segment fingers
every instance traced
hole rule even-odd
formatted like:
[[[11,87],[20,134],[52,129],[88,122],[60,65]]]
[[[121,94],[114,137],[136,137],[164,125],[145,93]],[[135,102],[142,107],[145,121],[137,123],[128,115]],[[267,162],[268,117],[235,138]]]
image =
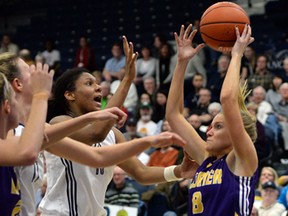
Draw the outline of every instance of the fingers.
[[[125,56],[127,56],[128,53],[127,52],[128,48],[129,50],[129,46],[126,36],[123,35],[122,37],[123,41],[123,45],[124,51]]]
[[[238,26],[235,26],[235,30],[237,39],[240,38],[240,34]]]
[[[179,37],[182,41],[184,34],[184,25],[181,25]]]
[[[178,135],[174,133],[173,133],[172,137],[173,141],[173,145],[178,145],[176,146],[184,147],[185,146],[187,142],[182,138]]]
[[[197,45],[196,49],[195,47],[196,53],[197,53],[203,48],[206,46],[203,42],[202,44]]]
[[[184,39],[186,39],[190,38],[193,34],[194,30],[190,36],[190,33],[192,29],[192,24],[190,24],[186,29],[184,35]],[[195,36],[195,33],[194,34]]]

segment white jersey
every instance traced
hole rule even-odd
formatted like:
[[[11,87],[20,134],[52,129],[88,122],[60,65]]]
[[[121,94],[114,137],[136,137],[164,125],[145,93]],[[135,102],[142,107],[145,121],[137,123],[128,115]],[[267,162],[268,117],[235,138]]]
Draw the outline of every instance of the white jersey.
[[[42,181],[43,177],[43,160],[41,156],[39,155],[36,161],[33,165],[27,166],[22,166],[14,167],[15,172],[20,183],[21,195],[22,204],[20,214],[20,216],[35,216],[36,214],[36,196],[35,196],[37,191],[41,186]],[[15,129],[14,130],[14,135],[17,136],[21,136],[23,130],[25,125],[19,124],[17,128]]]
[[[93,168],[71,161],[58,157],[47,152],[45,152],[47,171],[47,184],[48,182],[46,193],[40,204],[40,208],[42,212],[42,216],[79,216],[105,216],[106,212],[104,208],[104,204],[106,189],[112,178],[114,166],[103,168]],[[93,145],[94,147],[98,147],[112,145],[116,143],[114,132],[111,130],[103,142]]]

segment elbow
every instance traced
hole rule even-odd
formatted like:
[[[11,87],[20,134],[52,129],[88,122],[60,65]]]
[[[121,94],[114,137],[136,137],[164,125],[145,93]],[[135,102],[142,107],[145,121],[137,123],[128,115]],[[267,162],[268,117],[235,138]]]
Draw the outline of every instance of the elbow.
[[[221,93],[220,100],[221,105],[224,106],[222,105],[233,103],[233,104],[238,103],[238,98],[236,97],[232,94],[230,93],[232,92],[229,92],[225,93]]]
[[[24,166],[28,166],[34,164],[38,157],[38,151],[37,153],[33,151],[31,152],[32,151],[28,152],[30,151],[26,151],[22,153],[21,156],[22,165]]]

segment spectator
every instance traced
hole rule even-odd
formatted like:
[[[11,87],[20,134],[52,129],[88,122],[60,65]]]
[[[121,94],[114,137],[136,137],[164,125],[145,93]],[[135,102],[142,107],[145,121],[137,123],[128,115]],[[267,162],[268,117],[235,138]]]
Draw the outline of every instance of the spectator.
[[[104,109],[108,103],[109,97],[108,99],[109,95],[110,93],[111,95],[110,87],[110,83],[106,81],[103,81],[100,83],[102,95],[101,102],[101,109]]]
[[[272,82],[272,88],[268,90],[266,96],[265,95],[265,100],[272,105],[280,101],[281,100],[280,87],[280,86],[283,82],[283,80],[281,76],[277,75],[273,75]]]
[[[206,125],[211,121],[212,117],[208,112],[208,106],[210,105],[211,101],[211,94],[210,90],[206,88],[202,88],[199,92],[199,97],[196,103],[193,101],[185,101],[184,104],[184,111],[183,113],[185,117],[186,117],[192,114],[196,114],[199,115],[201,121],[201,125],[202,124]]]
[[[51,39],[47,39],[45,42],[45,49],[42,53],[43,58],[44,56],[45,62],[45,63],[49,65],[49,69],[53,69],[55,71],[54,80],[55,80],[61,75],[60,72],[60,64],[61,58],[60,51],[55,48],[55,41]]]
[[[35,64],[35,63],[31,57],[31,53],[30,50],[26,49],[23,49],[19,51],[19,57],[25,61],[25,63],[27,63],[30,67],[30,65]]]
[[[126,97],[123,105],[126,110],[133,115],[134,115],[135,109],[137,105],[138,97],[137,89],[134,83],[131,83],[128,93]],[[110,88],[111,93],[114,94],[117,90],[120,85],[122,79],[123,79],[124,72],[121,71],[120,73],[123,74],[122,76],[118,76],[119,80],[115,80],[111,83]],[[124,67],[122,70],[125,71]]]
[[[273,181],[268,181],[262,185],[261,195],[262,199],[260,207],[258,209],[258,215],[261,216],[281,216],[284,211],[285,211],[285,207],[281,204],[277,202],[277,200],[279,193],[275,184]]]
[[[119,167],[117,165],[114,169],[112,182],[112,186],[106,191],[105,199],[105,203],[107,204],[123,206],[134,207],[139,207],[139,195],[137,190],[130,184],[126,182],[126,172]]]
[[[125,64],[125,57],[122,52],[122,49],[120,44],[116,42],[112,46],[111,53],[112,51],[112,57],[107,60],[105,64],[104,69],[102,73],[105,80],[109,82],[111,82],[115,80],[120,80],[123,75],[124,71],[122,69],[124,68]]]
[[[139,109],[140,114],[140,118],[137,123],[137,131],[140,136],[143,137],[151,135],[155,135],[154,134],[157,128],[157,124],[153,121],[151,120],[153,112],[151,105],[146,103],[144,103],[140,105],[140,111]]]
[[[157,166],[164,167],[174,165],[176,164],[176,161],[179,153],[178,150],[170,146],[166,147],[164,147],[160,149],[155,150],[150,156],[150,159],[147,165],[150,166]],[[171,132],[172,131],[170,126],[167,120],[163,120],[162,128],[162,132],[169,131]]]
[[[207,75],[208,79],[207,84],[207,88],[209,88],[212,94],[212,101],[220,102],[219,97],[220,99],[220,94],[221,88],[227,72],[230,61],[230,57],[226,55],[221,55],[218,59],[217,67],[216,71],[213,70],[208,73]]]
[[[193,114],[187,118],[187,121],[192,125],[195,130],[203,140],[206,140],[207,137],[205,132],[204,132],[200,130],[201,124],[200,118],[197,114]]]
[[[278,202],[285,206],[286,210],[288,210],[288,185],[286,186],[285,186],[282,190],[278,200]]]
[[[148,95],[149,93],[150,98],[152,99],[152,103],[156,102],[155,101],[156,93],[157,91],[155,79],[152,77],[146,77],[148,78],[144,78],[143,85],[144,83],[144,93],[145,91]]]
[[[264,55],[259,55],[256,62],[256,67],[254,73],[249,76],[248,81],[248,87],[249,89],[253,89],[258,86],[262,86],[266,91],[271,88],[272,78],[272,74],[268,69],[267,65],[268,61],[268,58]]]
[[[156,58],[153,57],[152,58],[150,49],[146,46],[143,46],[141,49],[141,58],[137,59],[136,65],[137,69],[137,75],[135,79],[134,78],[134,82],[137,88],[138,92],[138,94],[140,94],[144,91],[143,80],[147,77],[153,77],[155,76],[156,66]]]
[[[79,45],[80,45],[76,52],[75,64],[73,65],[76,67],[82,67],[86,68],[91,71],[95,70],[96,68],[96,61],[94,52],[90,46],[87,38],[83,36],[80,38]]]
[[[11,42],[11,39],[9,35],[5,34],[4,34],[2,38],[0,50],[0,54],[5,52],[9,52],[13,54],[18,55],[19,48],[18,45],[15,44]]]
[[[273,106],[278,120],[282,128],[282,136],[284,140],[284,146],[285,150],[288,150],[288,83],[283,83],[280,87],[281,100],[274,104]]]

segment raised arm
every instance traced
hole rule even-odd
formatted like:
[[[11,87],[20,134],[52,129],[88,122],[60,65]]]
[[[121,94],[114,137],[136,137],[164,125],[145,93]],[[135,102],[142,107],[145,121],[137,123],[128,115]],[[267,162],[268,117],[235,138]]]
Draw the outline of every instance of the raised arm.
[[[254,41],[254,38],[251,37],[251,28],[248,24],[244,29],[241,36],[237,27],[236,28],[237,41],[235,43],[231,53],[232,57],[221,91],[220,99],[222,106],[223,113],[224,117],[232,143],[233,147],[233,151],[228,155],[227,160],[228,165],[232,172],[237,175],[246,176],[252,176],[257,168],[258,164],[257,156],[255,148],[251,138],[246,131],[243,120],[249,118],[248,111],[242,108],[246,107],[241,108],[241,104],[245,105],[240,99],[241,94],[240,87],[240,71],[241,59],[245,50],[248,45]],[[248,130],[255,127],[252,120]],[[245,114],[246,112],[246,117],[242,118]]]
[[[192,47],[192,42],[193,38],[197,31],[195,30],[191,33],[192,27],[191,23],[185,31],[182,24],[179,37],[175,32],[175,38],[177,46],[177,55],[178,57],[169,93],[166,109],[166,117],[173,131],[175,132],[185,139],[188,143],[185,148],[187,152],[197,163],[201,164],[205,157],[205,143],[190,124],[186,120],[182,114],[183,106],[183,90],[185,71],[188,63],[190,59],[200,51],[200,49],[204,47],[204,44],[200,44],[195,48]]]
[[[49,97],[51,90],[54,71],[48,72],[48,66],[46,63],[43,67],[39,62],[36,67],[34,65],[30,67],[31,73],[31,80],[32,92],[33,96],[31,108],[24,132],[23,133],[20,138],[14,141],[2,140],[0,142],[1,147],[0,156],[0,165],[28,165],[34,163],[37,157],[42,145],[44,134],[44,129],[48,105],[47,101]]]

